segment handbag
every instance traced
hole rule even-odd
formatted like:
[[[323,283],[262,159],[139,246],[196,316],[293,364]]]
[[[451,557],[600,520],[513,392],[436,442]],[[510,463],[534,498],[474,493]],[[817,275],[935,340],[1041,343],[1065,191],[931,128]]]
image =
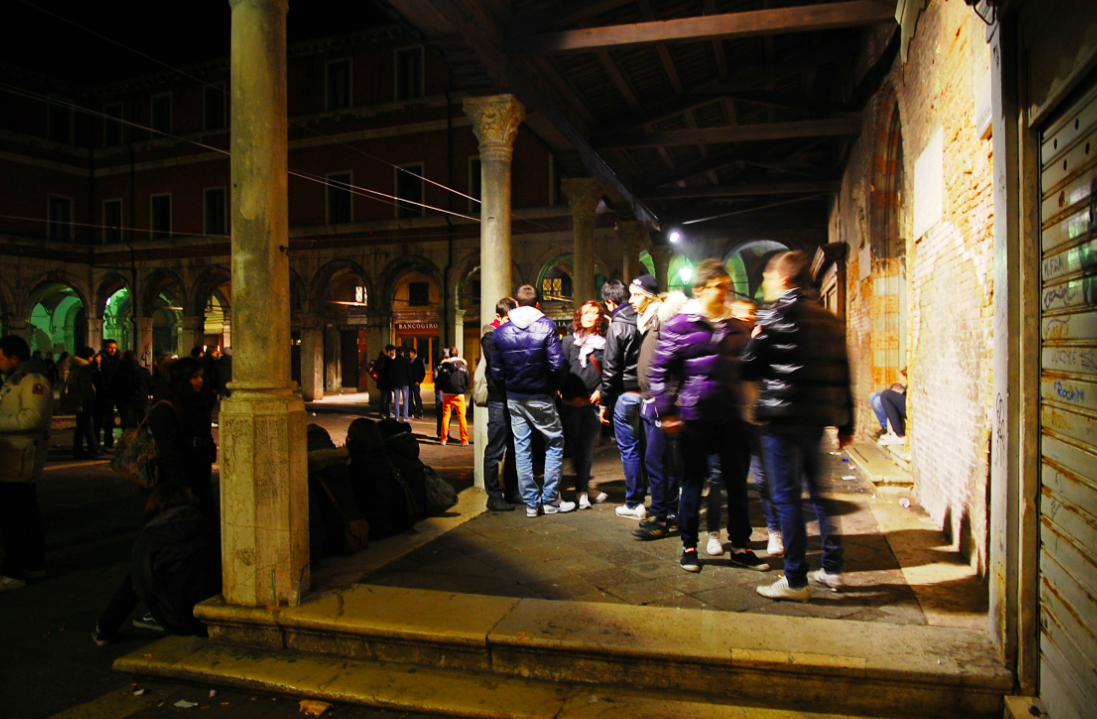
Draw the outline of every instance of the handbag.
[[[475,406],[480,407],[486,407],[488,403],[487,367],[484,356],[480,356],[474,375],[472,390],[472,399]]]
[[[136,428],[125,430],[116,442],[114,454],[110,462],[111,469],[127,480],[147,489],[152,489],[160,479],[157,461],[158,454],[155,440],[150,430],[146,427],[151,411]]]
[[[424,474],[426,482],[427,498],[427,511],[430,516],[441,514],[455,505],[458,500],[457,494],[453,487],[440,476],[432,467],[424,465]]]

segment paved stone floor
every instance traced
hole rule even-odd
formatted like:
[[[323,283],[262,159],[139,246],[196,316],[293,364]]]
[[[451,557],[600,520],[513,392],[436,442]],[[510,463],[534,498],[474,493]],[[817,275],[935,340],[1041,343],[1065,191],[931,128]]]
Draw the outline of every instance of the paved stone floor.
[[[687,574],[677,565],[681,546],[677,536],[654,542],[635,541],[630,534],[638,522],[617,517],[613,508],[623,500],[623,478],[616,447],[608,441],[596,450],[594,483],[611,496],[609,501],[590,510],[529,520],[521,509],[507,513],[484,513],[365,577],[366,583],[496,595],[669,607],[680,607],[913,624],[927,623],[914,591],[905,581],[899,562],[871,512],[872,486],[838,452],[825,454],[826,487],[837,510],[845,545],[847,587],[840,593],[817,590],[810,604],[773,602],[758,596],[755,587],[776,580],[784,565],[775,559],[772,571],[761,573],[732,566],[727,557],[708,557],[703,550],[706,537],[702,531],[701,573]],[[753,548],[765,559],[766,532],[757,497],[752,498]],[[814,567],[820,566],[816,525],[812,524],[808,559]]]

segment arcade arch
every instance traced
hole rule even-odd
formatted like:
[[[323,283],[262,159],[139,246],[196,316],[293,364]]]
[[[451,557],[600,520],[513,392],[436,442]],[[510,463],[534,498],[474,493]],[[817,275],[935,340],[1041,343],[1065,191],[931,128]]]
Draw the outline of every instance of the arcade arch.
[[[902,214],[902,195],[904,172],[902,128],[898,102],[888,94],[880,122],[886,123],[886,133],[881,134],[876,153],[872,199],[871,266],[873,309],[871,320],[873,356],[872,361],[874,390],[884,388],[899,380],[899,370],[906,366],[907,343],[907,293],[904,221]]]
[[[761,290],[762,278],[766,265],[774,255],[789,250],[788,246],[780,242],[766,239],[756,239],[739,244],[724,256],[725,265],[732,279],[734,292],[737,297],[757,302],[762,298]]]
[[[558,256],[544,264],[538,275],[536,285],[541,297],[542,311],[565,332],[569,330],[573,317],[573,257],[570,253]],[[607,279],[597,263],[595,267],[595,296],[600,298],[602,287]]]
[[[74,353],[77,348],[88,344],[88,327],[86,305],[83,298],[71,284],[56,280],[40,283],[28,298],[26,314],[27,319],[26,334],[32,351],[39,350],[44,354],[51,352],[58,356],[61,352]]]

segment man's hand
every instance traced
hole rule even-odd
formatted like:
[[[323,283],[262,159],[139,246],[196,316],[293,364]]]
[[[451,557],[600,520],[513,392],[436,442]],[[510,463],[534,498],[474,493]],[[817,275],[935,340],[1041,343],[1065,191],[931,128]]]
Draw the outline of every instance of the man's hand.
[[[838,437],[839,449],[843,449],[851,444],[853,440],[853,437],[849,435],[843,435],[839,434]]]
[[[599,405],[601,397],[600,389],[596,389],[590,396],[589,400],[589,404],[594,405]]]
[[[661,421],[661,428],[668,434],[676,434],[683,428],[684,424],[678,417],[669,417]]]
[[[602,425],[609,425],[610,421],[607,417],[607,407],[599,407],[599,419]]]
[[[756,337],[762,332],[762,328],[760,324],[754,326],[751,333],[752,338]]]

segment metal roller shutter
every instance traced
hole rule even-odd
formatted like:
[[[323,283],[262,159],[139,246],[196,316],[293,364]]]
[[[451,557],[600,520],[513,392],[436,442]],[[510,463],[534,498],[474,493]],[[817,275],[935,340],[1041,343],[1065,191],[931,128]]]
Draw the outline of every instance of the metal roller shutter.
[[[1041,433],[1040,558],[1041,694],[1052,716],[1058,718],[1091,716],[1097,704],[1097,446],[1097,89],[1097,85],[1043,132],[1041,144],[1041,276]]]

